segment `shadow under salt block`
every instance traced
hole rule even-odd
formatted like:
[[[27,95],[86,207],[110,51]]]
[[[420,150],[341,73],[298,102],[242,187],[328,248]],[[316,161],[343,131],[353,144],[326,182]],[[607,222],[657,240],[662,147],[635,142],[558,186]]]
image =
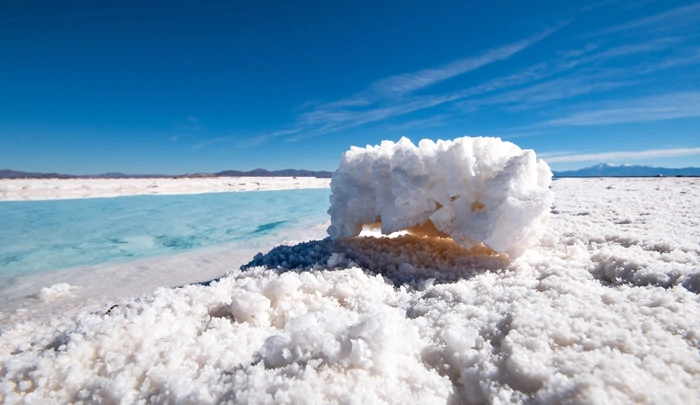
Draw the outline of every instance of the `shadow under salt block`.
[[[502,255],[481,244],[468,250],[458,245],[450,238],[432,237],[422,237],[408,234],[395,237],[356,237],[335,241],[329,238],[301,243],[293,246],[277,246],[266,254],[258,253],[251,262],[241,267],[242,270],[260,266],[279,271],[325,270],[358,267],[384,276],[396,284],[408,284],[429,279],[434,279],[439,282],[448,282],[470,277],[485,271],[493,271],[506,268],[510,262],[507,255]]]

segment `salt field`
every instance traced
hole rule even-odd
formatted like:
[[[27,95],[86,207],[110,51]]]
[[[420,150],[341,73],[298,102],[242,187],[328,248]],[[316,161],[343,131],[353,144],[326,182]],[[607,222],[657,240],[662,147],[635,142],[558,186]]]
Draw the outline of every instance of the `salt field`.
[[[446,405],[700,405],[700,0],[445,2],[254,2],[0,1],[0,199],[0,404],[209,405],[229,404]]]
[[[110,197],[140,195],[156,195],[191,194],[221,192],[263,190],[276,190],[310,188],[327,188],[331,179],[307,177],[296,178],[288,177],[206,177],[204,178],[155,178],[133,179],[16,179],[0,181],[0,201],[13,201]]]
[[[210,283],[120,294],[105,301],[94,295],[77,307],[62,306],[63,300],[73,300],[82,290],[56,284],[42,291],[46,311],[11,315],[3,324],[0,338],[1,394],[6,402],[187,403],[643,403],[683,404],[700,402],[700,205],[700,180],[693,178],[595,178],[554,180],[550,185],[554,196],[547,223],[537,241],[515,259],[478,247],[467,250],[449,239],[410,235],[381,237],[377,231],[363,232],[357,237],[335,241],[325,237],[325,229],[300,230],[293,238],[266,249],[231,252],[246,269],[231,268],[228,276]],[[515,171],[498,181],[517,185],[537,171]],[[220,265],[221,252],[193,260],[203,267]],[[545,195],[523,193],[512,198],[549,198]],[[177,273],[178,261],[167,263]],[[144,265],[143,279],[151,277]],[[400,169],[391,175],[405,176]]]

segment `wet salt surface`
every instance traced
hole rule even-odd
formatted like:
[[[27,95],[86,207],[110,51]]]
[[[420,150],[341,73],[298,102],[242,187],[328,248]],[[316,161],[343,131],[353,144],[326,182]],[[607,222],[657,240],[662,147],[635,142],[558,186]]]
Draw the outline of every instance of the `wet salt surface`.
[[[0,361],[3,365],[0,393],[8,403],[46,399],[52,402],[170,402],[219,403],[225,402],[404,403],[696,403],[700,401],[700,302],[698,295],[700,280],[700,179],[559,179],[551,186],[556,195],[548,229],[540,243],[503,268],[479,267],[479,261],[457,281],[423,279],[398,283],[356,268],[330,270],[278,271],[255,268],[238,272],[210,285],[192,285],[115,301],[86,303],[82,311],[58,311],[52,316],[4,326],[0,338]],[[386,244],[388,250],[375,246],[363,252],[363,261],[375,254],[396,272],[416,272],[423,263],[443,263],[438,252],[410,250]],[[61,294],[80,293],[59,285],[52,293],[57,309],[62,301]]]

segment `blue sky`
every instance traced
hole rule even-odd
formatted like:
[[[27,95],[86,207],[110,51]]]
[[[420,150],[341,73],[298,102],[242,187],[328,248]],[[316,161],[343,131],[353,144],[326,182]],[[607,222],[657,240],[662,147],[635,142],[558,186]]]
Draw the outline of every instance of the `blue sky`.
[[[253,168],[334,170],[346,148],[407,137],[416,142],[423,138],[450,139],[462,136],[496,136],[537,152],[555,170],[573,169],[603,162],[641,164],[673,167],[700,166],[700,2],[658,1],[439,1],[435,2],[257,1],[203,2],[5,0],[0,3],[0,169],[87,174],[109,172],[177,174]]]

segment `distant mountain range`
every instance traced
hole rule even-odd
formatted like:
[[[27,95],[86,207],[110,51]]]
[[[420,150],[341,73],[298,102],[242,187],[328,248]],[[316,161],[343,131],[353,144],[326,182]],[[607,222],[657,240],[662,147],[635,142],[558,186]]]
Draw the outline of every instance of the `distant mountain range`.
[[[55,173],[36,173],[8,170],[0,170],[0,179],[10,179],[33,178],[43,179],[54,178],[62,179],[79,178],[109,179],[132,178],[195,178],[218,177],[304,177],[331,178],[333,173],[328,171],[316,171],[289,169],[273,171],[269,171],[265,169],[256,169],[251,171],[228,170],[214,173],[203,173],[185,174],[176,176],[153,174],[137,174],[107,173],[96,175],[71,175]],[[664,176],[668,177],[679,176],[700,176],[700,168],[689,167],[676,169],[646,166],[602,164],[570,171],[554,171],[554,177],[645,177]]]
[[[218,177],[304,177],[331,178],[333,173],[328,171],[316,171],[289,169],[273,171],[269,171],[264,169],[256,169],[248,172],[231,170],[214,173],[204,173],[186,174],[173,176],[169,175],[149,174],[106,173],[97,175],[73,175],[54,173],[37,173],[8,170],[0,170],[0,179],[20,179],[24,178],[43,179],[55,178],[62,179],[80,178],[109,179],[132,178],[195,178]]]
[[[700,176],[700,168],[689,167],[685,168],[668,168],[633,165],[623,165],[602,164],[598,165],[571,171],[560,171],[554,172],[554,177],[646,177],[663,176],[667,177],[680,176]]]

